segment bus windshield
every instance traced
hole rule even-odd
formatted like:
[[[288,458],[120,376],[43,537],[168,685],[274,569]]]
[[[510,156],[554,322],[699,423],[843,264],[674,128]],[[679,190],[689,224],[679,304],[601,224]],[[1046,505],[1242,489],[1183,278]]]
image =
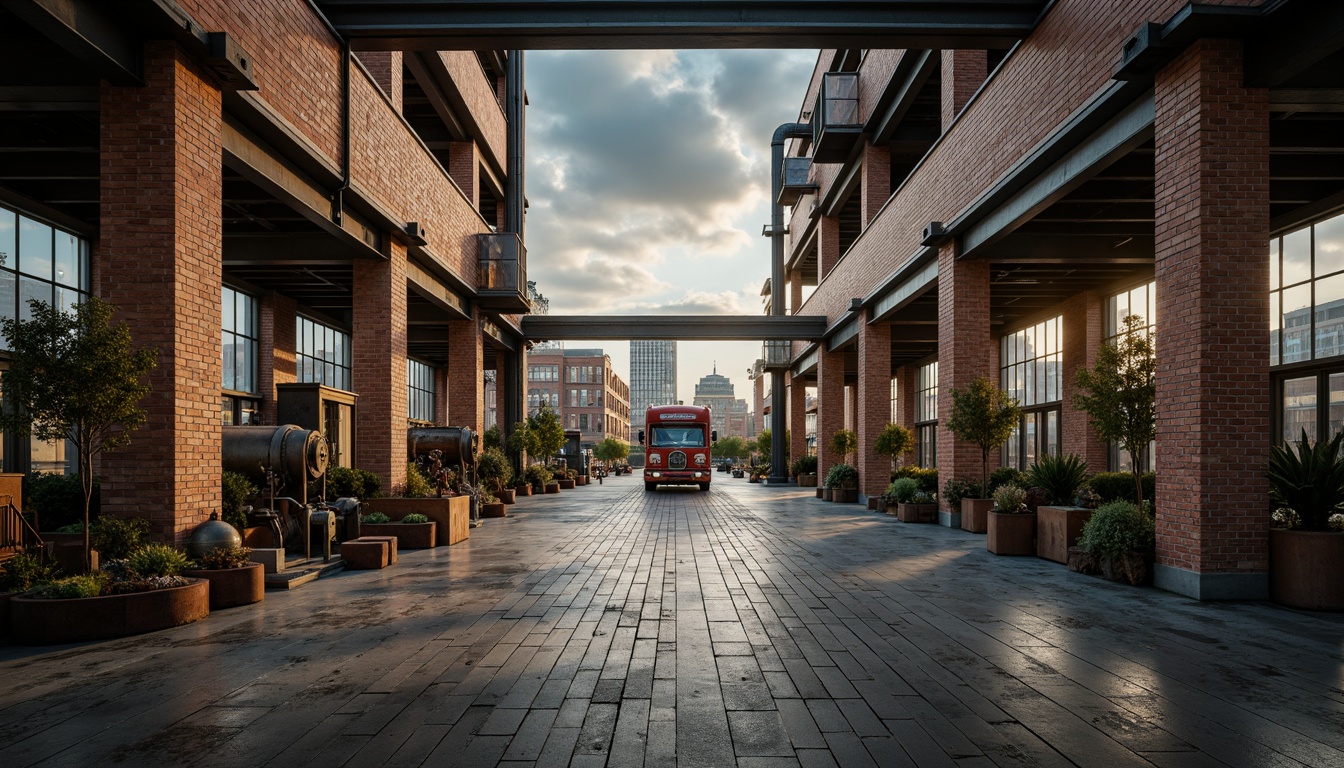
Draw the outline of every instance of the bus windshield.
[[[691,426],[652,426],[649,447],[661,448],[672,447],[705,447],[705,435],[703,426]]]

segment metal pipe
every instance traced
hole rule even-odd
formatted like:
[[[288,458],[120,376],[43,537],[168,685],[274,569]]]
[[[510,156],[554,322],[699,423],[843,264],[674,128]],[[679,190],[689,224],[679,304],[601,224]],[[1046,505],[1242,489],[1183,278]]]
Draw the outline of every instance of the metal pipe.
[[[782,171],[785,143],[789,138],[806,138],[812,135],[811,125],[803,123],[786,123],[779,126],[773,134],[771,146],[771,316],[784,316],[784,241],[783,208],[779,201],[782,184]],[[784,466],[786,460],[787,412],[788,399],[785,395],[784,372],[778,368],[771,368],[772,405],[771,422],[771,456],[769,484],[784,484],[789,482],[788,468]]]
[[[525,109],[524,53],[520,50],[510,50],[506,67],[506,100],[505,109],[507,126],[505,212],[504,231],[518,234],[520,239],[524,239],[525,186],[524,181]]]

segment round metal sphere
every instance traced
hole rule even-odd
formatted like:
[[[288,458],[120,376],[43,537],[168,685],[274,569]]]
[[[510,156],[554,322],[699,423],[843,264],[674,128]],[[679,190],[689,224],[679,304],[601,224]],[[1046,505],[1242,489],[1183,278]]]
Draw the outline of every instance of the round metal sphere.
[[[193,557],[198,558],[203,556],[218,547],[231,547],[241,546],[242,540],[238,531],[230,524],[220,520],[217,513],[212,513],[210,520],[200,524],[192,532],[186,546],[188,553]]]

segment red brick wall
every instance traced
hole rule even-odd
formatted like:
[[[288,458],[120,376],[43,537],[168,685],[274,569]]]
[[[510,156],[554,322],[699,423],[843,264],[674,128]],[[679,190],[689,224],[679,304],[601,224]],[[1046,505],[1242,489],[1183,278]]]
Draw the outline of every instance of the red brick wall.
[[[477,431],[484,420],[483,368],[484,349],[478,320],[451,322],[449,336],[450,364],[448,372],[448,400],[449,426],[468,426]]]
[[[448,410],[448,378],[446,369],[442,366],[435,366],[434,371],[434,421],[436,425],[447,426]]]
[[[861,491],[868,495],[880,495],[888,484],[892,462],[890,458],[877,454],[873,446],[878,435],[889,421],[891,368],[891,326],[885,323],[871,324],[862,321],[859,326],[858,345],[858,374],[856,398],[857,411],[858,463]]]
[[[874,217],[891,195],[890,152],[886,146],[874,146],[870,144],[865,146],[864,151],[861,180],[861,216],[865,227]]]
[[[361,51],[355,54],[374,81],[388,98],[394,107],[399,113],[403,108],[404,76],[403,65],[403,53],[399,51]]]
[[[788,402],[787,419],[790,442],[790,456],[794,459],[800,458],[807,455],[806,434],[806,379],[790,377],[785,378],[788,382]]]
[[[146,45],[144,63],[147,88],[115,88],[104,82],[101,92],[99,278],[99,295],[118,307],[117,319],[129,325],[135,346],[159,348],[158,367],[148,376],[151,392],[141,404],[149,416],[128,447],[102,457],[102,509],[113,516],[148,516],[156,541],[180,541],[220,504],[221,268],[222,151],[219,90],[172,42]]]
[[[832,465],[846,461],[846,457],[834,454],[830,448],[830,441],[835,432],[843,428],[845,423],[844,372],[844,351],[832,352],[825,351],[824,343],[818,353],[817,376],[817,445],[819,461],[819,474],[822,480]]]
[[[834,267],[840,258],[839,243],[839,221],[837,216],[822,216],[818,218],[816,240],[818,252],[818,283],[822,283]]]
[[[449,148],[449,158],[448,173],[473,207],[479,209],[479,158],[476,142],[469,140],[451,142]]]
[[[1076,453],[1085,460],[1091,472],[1107,470],[1108,454],[1106,442],[1100,439],[1090,425],[1087,414],[1073,408],[1073,399],[1080,391],[1076,384],[1077,370],[1091,367],[1095,362],[1098,349],[1103,340],[1103,299],[1098,293],[1089,291],[1074,296],[1061,307],[1062,319],[1062,351],[1063,383],[1061,417],[1061,444],[1063,453]]]
[[[982,452],[979,446],[957,440],[947,428],[953,404],[952,389],[965,389],[975,377],[984,376],[997,383],[998,379],[996,347],[990,333],[989,308],[990,287],[988,261],[955,260],[955,245],[947,244],[939,251],[938,302],[939,321],[938,374],[938,439],[937,452],[940,484],[956,478],[980,482],[982,475]],[[997,452],[991,451],[989,469],[997,466]]]
[[[352,343],[353,387],[358,394],[355,457],[355,466],[379,474],[386,489],[405,483],[406,433],[408,412],[406,368],[407,331],[406,248],[390,240],[385,250],[386,261],[354,261]]]
[[[1202,39],[1157,74],[1155,85],[1156,203],[1156,289],[1160,330],[1157,340],[1158,476],[1158,563],[1200,572],[1262,572],[1267,568],[1266,481],[1263,474],[1269,452],[1268,310],[1266,256],[1269,238],[1269,115],[1267,90],[1243,88],[1241,43]]]
[[[941,116],[942,129],[946,132],[977,90],[987,78],[987,52],[982,50],[942,50],[941,55],[941,85],[942,89]]]
[[[268,291],[259,302],[259,345],[260,356],[258,376],[258,384],[263,400],[261,412],[263,424],[278,425],[276,384],[297,382],[296,353],[296,302],[283,294]]]

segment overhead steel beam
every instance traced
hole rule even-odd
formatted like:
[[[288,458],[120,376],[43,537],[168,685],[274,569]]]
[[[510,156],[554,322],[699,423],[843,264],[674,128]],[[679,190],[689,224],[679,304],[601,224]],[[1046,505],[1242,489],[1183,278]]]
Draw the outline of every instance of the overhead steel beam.
[[[126,34],[121,24],[118,9],[105,3],[88,0],[0,0],[0,5],[40,32],[77,59],[92,67],[104,78],[115,85],[135,86],[144,85],[140,41]]]
[[[1006,48],[1031,33],[1047,0],[743,0],[734,3],[717,0],[644,1],[594,0],[567,2],[556,0],[397,0],[316,0],[323,13],[357,49],[399,50],[754,48]]]
[[[808,316],[646,315],[601,316],[530,315],[522,317],[522,332],[528,341],[561,340],[611,340],[754,341],[781,340],[813,341],[821,339],[826,330],[826,318],[822,316]]]

